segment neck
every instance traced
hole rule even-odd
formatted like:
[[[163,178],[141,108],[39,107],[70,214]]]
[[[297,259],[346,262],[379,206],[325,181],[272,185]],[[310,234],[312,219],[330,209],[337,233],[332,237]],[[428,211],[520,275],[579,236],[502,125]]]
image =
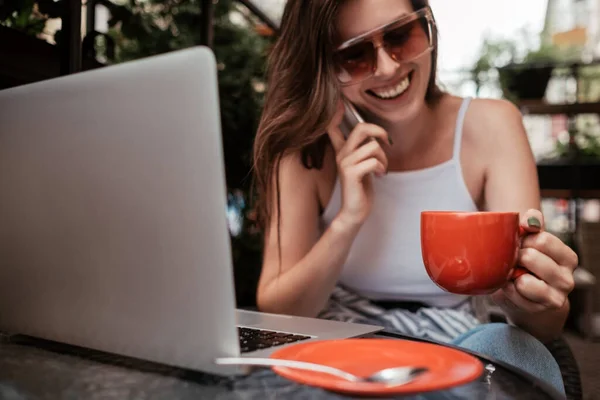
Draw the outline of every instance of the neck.
[[[433,137],[436,133],[435,125],[437,119],[434,118],[435,110],[434,106],[426,103],[425,107],[412,119],[399,122],[395,122],[391,123],[376,117],[372,119],[375,124],[379,125],[387,131],[393,142],[392,150],[395,155],[400,155],[419,151],[421,146],[426,145],[432,141]]]

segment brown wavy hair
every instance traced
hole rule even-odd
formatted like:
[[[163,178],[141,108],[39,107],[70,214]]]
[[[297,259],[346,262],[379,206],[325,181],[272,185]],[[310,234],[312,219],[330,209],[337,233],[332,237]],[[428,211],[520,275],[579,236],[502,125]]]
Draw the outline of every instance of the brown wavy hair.
[[[300,152],[303,165],[307,168],[321,168],[329,141],[326,129],[335,112],[340,94],[339,88],[333,67],[332,56],[336,39],[335,21],[341,0],[288,0],[283,13],[280,32],[267,60],[267,90],[264,107],[254,145],[254,189],[257,196],[256,210],[260,226],[268,230],[273,213],[274,199],[278,217],[280,209],[279,188],[279,166],[282,158],[286,155]],[[437,33],[435,33],[431,73],[426,98],[429,103],[440,97],[441,91],[436,83],[437,51]],[[414,11],[428,7],[428,0],[410,0]]]

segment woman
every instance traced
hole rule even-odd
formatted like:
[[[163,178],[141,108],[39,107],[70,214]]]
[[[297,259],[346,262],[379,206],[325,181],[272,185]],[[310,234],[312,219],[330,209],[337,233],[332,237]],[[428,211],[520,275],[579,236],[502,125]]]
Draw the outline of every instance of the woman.
[[[518,110],[505,100],[461,99],[441,91],[436,85],[437,44],[435,22],[426,0],[288,0],[283,16],[281,33],[269,61],[269,89],[255,145],[255,168],[261,220],[265,227],[264,263],[257,295],[258,308],[267,312],[384,323],[388,327],[454,343],[511,362],[565,390],[556,364],[542,343],[560,336],[569,308],[568,295],[573,288],[573,271],[578,261],[574,252],[557,238],[544,230],[535,164]],[[439,290],[426,275],[420,254],[419,215],[424,209],[520,211],[523,227],[530,233],[523,241],[518,262],[534,273],[524,275],[491,296],[513,324],[479,324],[468,299]],[[359,124],[345,137],[340,128],[343,114],[342,97],[354,104],[368,122]]]

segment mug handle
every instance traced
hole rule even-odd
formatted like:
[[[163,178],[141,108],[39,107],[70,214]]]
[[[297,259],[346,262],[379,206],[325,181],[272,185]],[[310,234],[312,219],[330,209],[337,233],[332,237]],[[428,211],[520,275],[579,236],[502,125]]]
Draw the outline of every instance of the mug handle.
[[[529,270],[524,267],[520,266],[516,266],[513,271],[512,275],[511,276],[511,280],[515,280],[518,279],[522,275],[530,273]],[[527,233],[527,232],[523,227],[519,226],[519,237],[522,239]]]
[[[522,275],[530,273],[526,268],[520,266],[516,266],[511,276],[511,280],[515,280],[522,276]]]

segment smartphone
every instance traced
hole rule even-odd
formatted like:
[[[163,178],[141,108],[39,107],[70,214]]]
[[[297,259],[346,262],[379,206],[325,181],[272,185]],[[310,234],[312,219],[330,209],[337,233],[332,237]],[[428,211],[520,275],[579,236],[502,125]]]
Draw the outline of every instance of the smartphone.
[[[340,129],[345,137],[346,139],[357,124],[365,122],[364,118],[361,115],[355,107],[351,102],[344,98],[343,101],[345,109],[344,116],[340,125]]]

